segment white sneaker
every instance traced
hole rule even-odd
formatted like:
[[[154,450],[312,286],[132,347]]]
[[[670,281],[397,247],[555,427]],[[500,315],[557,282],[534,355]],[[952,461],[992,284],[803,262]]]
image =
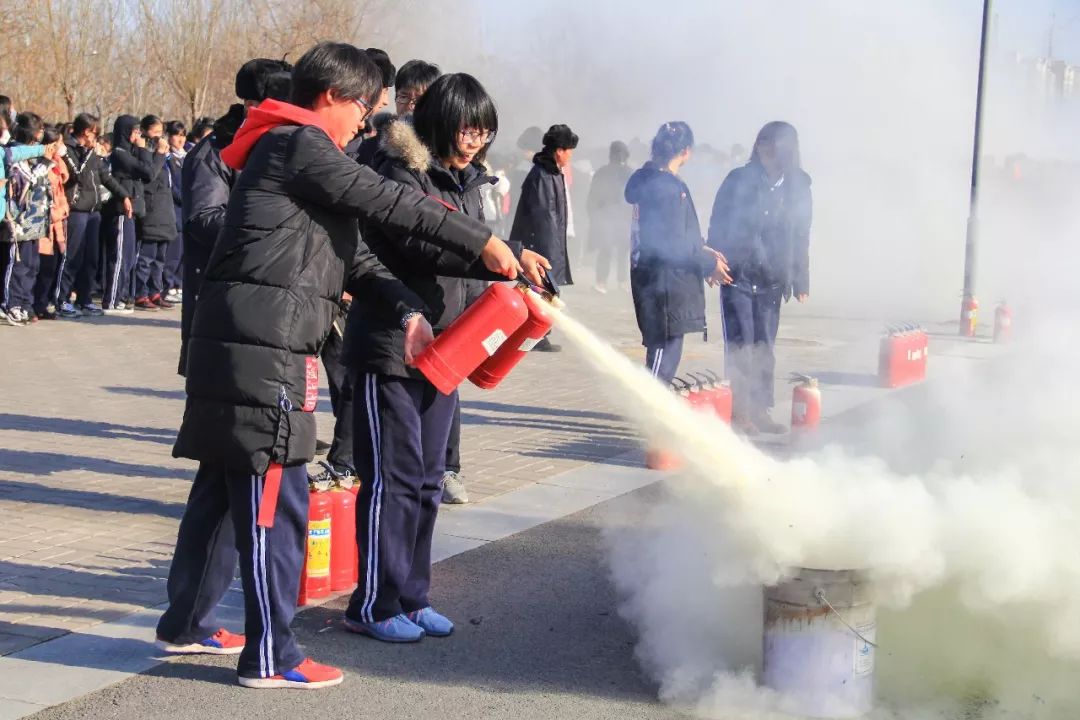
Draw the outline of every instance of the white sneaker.
[[[607,289],[603,285],[595,284],[593,289],[598,293],[603,295],[607,294]]]
[[[18,319],[17,313],[13,310],[10,311],[0,308],[0,324],[5,324],[17,327],[23,325]]]
[[[468,495],[460,474],[452,471],[446,471],[443,476],[443,494],[441,502],[444,504],[465,504],[469,502]]]

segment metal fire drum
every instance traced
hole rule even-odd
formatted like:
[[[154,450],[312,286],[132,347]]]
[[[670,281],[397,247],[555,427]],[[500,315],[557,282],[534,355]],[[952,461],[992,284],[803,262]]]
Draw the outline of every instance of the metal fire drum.
[[[803,569],[791,580],[765,591],[764,651],[762,684],[783,695],[800,715],[817,718],[858,718],[870,712],[873,706],[876,641],[876,609],[870,598],[868,585],[856,571],[832,571]]]

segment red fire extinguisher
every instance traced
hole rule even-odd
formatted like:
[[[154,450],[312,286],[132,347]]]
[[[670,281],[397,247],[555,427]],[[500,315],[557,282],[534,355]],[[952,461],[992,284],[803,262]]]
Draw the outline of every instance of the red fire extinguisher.
[[[355,584],[358,570],[357,558],[356,521],[356,498],[349,489],[342,486],[340,481],[336,481],[334,488],[327,493],[330,497],[332,509],[331,513],[330,584],[331,591],[337,592],[349,589]]]
[[[972,296],[965,296],[962,305],[960,332],[961,336],[970,337],[975,337],[977,329],[979,302]]]
[[[354,499],[354,503],[358,500],[358,496],[361,486],[359,479],[343,478],[339,482],[339,486],[351,494]],[[354,533],[354,542],[352,543],[353,557],[352,584],[357,584],[359,575],[359,547]],[[353,523],[355,531],[355,517]]]
[[[521,276],[517,289],[521,292],[529,314],[525,321],[492,356],[483,361],[481,365],[469,375],[469,380],[475,385],[484,389],[491,389],[497,386],[524,357],[530,351],[548,334],[553,324],[552,305],[560,290],[550,278],[544,277],[544,289],[533,286]]]
[[[312,483],[310,487],[309,504],[308,532],[305,557],[300,580],[300,588],[298,606],[303,606],[312,600],[327,597],[331,591],[330,564],[331,555],[332,501],[326,485]]]
[[[818,426],[821,416],[821,394],[817,379],[809,376],[795,373],[791,378],[796,384],[793,391],[791,425],[793,430],[812,430]]]
[[[1011,342],[1013,330],[1013,313],[1011,309],[1003,299],[995,310],[995,320],[993,338],[995,343],[1005,344]]]
[[[711,409],[717,417],[727,424],[731,424],[733,405],[733,395],[730,385],[722,381],[719,375],[711,370],[706,370],[701,373],[703,380],[696,375],[691,375],[698,381],[699,385],[708,395]]]
[[[529,313],[523,293],[502,283],[494,283],[419,355],[414,365],[443,394],[450,394],[485,361],[489,359],[527,320]]]

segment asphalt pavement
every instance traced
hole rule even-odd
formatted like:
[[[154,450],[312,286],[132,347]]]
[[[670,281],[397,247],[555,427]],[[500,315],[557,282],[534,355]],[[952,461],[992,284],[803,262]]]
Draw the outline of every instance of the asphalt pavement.
[[[343,667],[347,680],[339,687],[318,691],[253,691],[236,686],[234,659],[178,657],[124,682],[31,716],[36,720],[119,719],[173,720],[252,717],[262,720],[306,718],[512,718],[516,720],[564,718],[672,718],[685,717],[658,702],[655,685],[643,675],[634,657],[635,634],[618,613],[618,601],[604,561],[600,533],[605,524],[633,522],[643,495],[656,492],[655,485],[446,560],[434,567],[433,604],[458,622],[454,636],[446,639],[427,639],[416,645],[389,645],[347,633],[339,627],[344,600],[301,613],[294,626],[301,642],[315,659]]]

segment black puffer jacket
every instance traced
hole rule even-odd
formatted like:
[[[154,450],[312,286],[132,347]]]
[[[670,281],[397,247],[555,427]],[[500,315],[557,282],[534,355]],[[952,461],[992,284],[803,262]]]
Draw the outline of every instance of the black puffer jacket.
[[[171,169],[167,167],[168,155],[154,152],[154,163],[161,162],[161,168],[152,180],[144,183],[144,199],[146,208],[145,213],[139,223],[140,238],[141,242],[169,242],[176,239],[176,219],[171,184]],[[156,139],[147,143],[156,145]]]
[[[152,182],[158,177],[164,167],[165,156],[133,145],[129,139],[133,130],[138,126],[138,120],[132,115],[122,115],[115,120],[113,133],[114,143],[113,150],[110,156],[110,164],[113,177],[118,181],[131,201],[134,217],[142,218],[146,215],[145,184]],[[113,196],[102,211],[112,216],[118,216],[124,214],[123,197]]]
[[[65,187],[65,192],[71,211],[76,212],[88,213],[100,210],[102,203],[102,195],[99,188],[104,187],[121,202],[127,195],[125,188],[114,178],[105,163],[104,158],[96,153],[93,148],[85,148],[70,134],[63,138],[68,151],[64,158],[69,171],[69,179]]]
[[[181,171],[181,190],[183,247],[183,285],[185,300],[181,308],[181,344],[178,373],[183,376],[186,370],[187,342],[190,335],[196,304],[209,258],[217,237],[223,227],[227,203],[238,173],[224,164],[220,152],[231,143],[244,118],[244,107],[238,104],[216,121],[213,134],[200,141],[186,156]]]
[[[346,157],[320,128],[282,124],[263,105],[252,111],[224,159],[244,166],[229,200],[224,227],[213,249],[198,302],[188,347],[185,415],[174,450],[175,456],[222,464],[241,472],[264,474],[271,461],[291,466],[311,460],[315,447],[314,404],[318,394],[317,359],[337,314],[343,291],[376,303],[390,316],[422,308],[420,300],[391,275],[359,238],[357,217],[374,220],[401,231],[433,239],[473,262],[491,235],[484,226],[383,178]],[[246,159],[233,154],[247,131],[257,140]],[[272,118],[260,130],[252,115]],[[288,109],[275,102],[276,111],[288,116]]]
[[[635,310],[644,345],[651,346],[688,333],[703,331],[706,325],[703,280],[714,272],[716,257],[705,247],[693,201],[686,183],[668,171],[649,161],[631,176],[625,190],[626,201],[637,206],[637,230],[632,254],[631,283]]]
[[[779,184],[770,183],[760,162],[753,161],[730,172],[717,192],[711,216],[708,244],[726,255],[736,287],[780,287],[786,296],[792,292],[796,295],[809,294],[809,236],[812,218],[811,177],[799,168],[787,173]]]
[[[568,214],[565,178],[551,155],[539,153],[534,156],[533,165],[522,186],[510,236],[510,240],[547,258],[552,266],[548,273],[558,285],[572,285],[572,279],[567,248],[567,230]]]
[[[486,270],[483,264],[444,250],[420,237],[394,231],[370,222],[365,224],[363,235],[367,243],[389,270],[419,296],[428,310],[427,315],[436,333],[444,329],[464,311],[468,300],[467,278],[498,280],[506,279]],[[482,166],[474,163],[461,172],[448,170],[436,161],[408,123],[395,121],[383,133],[385,154],[379,172],[386,177],[414,188],[467,216],[483,221],[480,187],[498,181],[487,175]],[[404,334],[400,326],[400,317],[389,314],[369,297],[353,301],[347,323],[345,341],[345,362],[360,371],[401,377],[424,378],[418,371],[405,365],[403,352]],[[520,247],[512,247],[519,256]]]

